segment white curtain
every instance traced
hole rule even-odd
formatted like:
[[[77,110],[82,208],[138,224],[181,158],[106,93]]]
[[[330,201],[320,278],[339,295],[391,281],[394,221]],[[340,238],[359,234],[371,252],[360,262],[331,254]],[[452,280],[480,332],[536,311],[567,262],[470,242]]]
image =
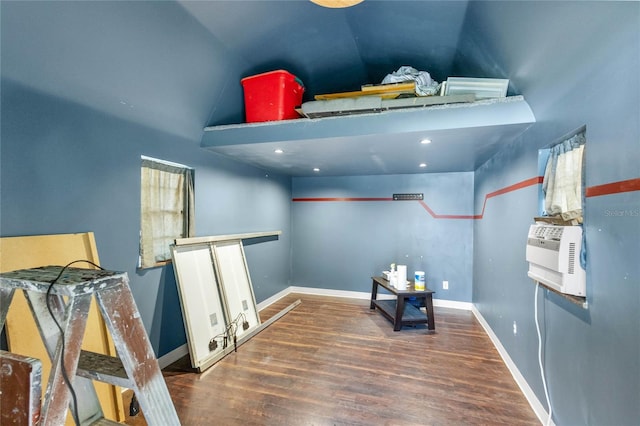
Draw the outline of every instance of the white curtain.
[[[145,160],[143,160],[143,165],[141,169],[141,240],[140,245],[141,267],[152,267],[158,263],[171,259],[170,246],[176,238],[193,236],[193,210],[194,201],[193,180],[193,170],[186,168],[181,168]]]
[[[543,182],[543,189],[545,193],[545,209],[548,216],[560,216],[565,220],[578,219],[582,222],[583,178],[582,172],[584,148],[586,139],[584,133],[580,133],[556,145],[551,148]]]

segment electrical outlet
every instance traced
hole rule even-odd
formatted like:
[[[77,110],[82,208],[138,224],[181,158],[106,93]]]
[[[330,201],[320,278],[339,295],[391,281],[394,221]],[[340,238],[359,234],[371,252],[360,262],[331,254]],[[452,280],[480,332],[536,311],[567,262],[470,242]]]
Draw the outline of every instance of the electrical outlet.
[[[516,335],[517,335],[517,324],[515,320],[513,323],[513,334]]]
[[[448,290],[449,286],[449,282],[447,281],[443,281],[442,284],[444,290]]]

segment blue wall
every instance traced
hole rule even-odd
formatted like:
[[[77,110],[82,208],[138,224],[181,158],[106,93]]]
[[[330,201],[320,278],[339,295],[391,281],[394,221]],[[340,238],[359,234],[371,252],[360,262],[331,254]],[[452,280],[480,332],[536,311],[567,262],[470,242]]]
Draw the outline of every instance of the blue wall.
[[[391,198],[393,193],[424,193],[424,203],[437,215],[471,216],[473,207],[473,173],[419,174],[350,177],[293,178],[292,235],[292,285],[366,292],[371,290],[371,275],[381,275],[381,270],[388,270],[390,263],[407,264],[409,277],[416,270],[425,270],[428,287],[437,291],[435,298],[471,302],[472,279],[473,221],[469,218],[451,219],[434,217],[417,201],[360,201],[361,198]],[[350,198],[352,201],[295,201],[296,198]],[[449,290],[441,290],[442,279],[450,282]]]
[[[1,2],[2,83],[0,173],[0,236],[94,231],[103,266],[129,272],[132,289],[158,356],[186,342],[172,267],[137,271],[140,154],[182,163],[196,168],[196,232],[201,235],[282,229],[279,240],[245,246],[258,302],[292,285],[370,292],[370,278],[394,261],[425,270],[438,298],[475,303],[543,405],[545,400],[537,362],[537,338],[533,318],[534,284],[526,277],[525,235],[538,209],[538,185],[534,183],[488,199],[483,212],[486,195],[538,176],[538,150],[578,127],[587,125],[587,187],[640,178],[640,2],[512,1],[469,1],[455,60],[458,75],[510,78],[511,92],[524,94],[538,122],[473,173],[289,179],[227,160],[198,147],[204,125],[242,121],[240,74],[258,66],[238,57],[175,2]],[[640,191],[586,198],[585,220],[588,249],[587,288],[589,308],[585,310],[553,294],[539,294],[547,378],[556,424],[637,424],[640,417],[640,262]],[[438,215],[456,215],[464,218],[434,218],[420,203],[383,201],[290,201],[294,198],[387,198],[396,192],[424,192],[426,205]],[[444,278],[451,283],[448,292],[438,288]]]
[[[469,55],[492,52],[496,60],[495,68],[486,72],[513,71],[508,77],[529,102],[538,121],[519,139],[478,169],[475,174],[475,211],[480,212],[486,194],[538,176],[538,149],[585,124],[587,129],[586,168],[587,187],[640,178],[640,162],[640,2],[489,2],[482,5],[470,4],[465,43]],[[541,291],[538,301],[543,338],[547,381],[556,424],[635,425],[640,419],[640,308],[640,269],[638,261],[640,250],[640,193],[636,191],[586,198],[585,225],[588,251],[587,288],[588,310],[583,309],[552,293]],[[538,210],[538,185],[533,185],[489,199],[483,220],[476,221],[474,233],[474,277],[473,300],[542,403],[546,405],[537,359],[537,339],[534,321],[534,283],[526,276],[525,247],[527,230]],[[514,320],[519,327],[515,336],[512,327]]]
[[[245,246],[256,298],[260,301],[283,289],[289,281],[290,178],[274,175],[223,158],[198,147],[205,124],[239,122],[243,120],[241,73],[249,66],[200,24],[177,2],[1,2],[2,83],[0,235],[5,236],[94,231],[101,261],[105,267],[128,272],[133,292],[158,357],[186,343],[176,285],[172,267],[136,271],[138,248],[140,196],[140,155],[144,155],[185,164],[195,168],[197,236],[273,230],[284,231],[278,240]]]
[[[196,232],[198,236],[273,230],[283,230],[280,239],[247,246],[246,253],[255,293],[258,302],[285,288],[289,278],[290,212],[290,178],[275,175],[225,159],[200,148],[197,142],[129,122],[69,101],[36,92],[17,83],[2,79],[2,94],[0,202],[1,206],[0,228],[2,236],[49,234],[94,231],[102,266],[128,272],[135,299],[157,355],[161,356],[186,342],[175,279],[171,266],[140,271],[136,270],[140,216],[140,156],[144,155],[176,162],[195,168]]]
[[[167,1],[70,2],[66,1],[43,1],[35,2],[1,1],[1,15],[2,77],[51,95],[69,100],[148,127],[191,140],[199,140],[206,124],[241,122],[243,118],[240,72],[248,66],[194,19],[179,3]]]

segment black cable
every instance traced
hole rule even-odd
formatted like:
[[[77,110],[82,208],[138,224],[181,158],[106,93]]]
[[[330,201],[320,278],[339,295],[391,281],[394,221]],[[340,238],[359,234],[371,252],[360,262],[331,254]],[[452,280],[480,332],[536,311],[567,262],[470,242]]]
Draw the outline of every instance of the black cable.
[[[215,341],[219,338],[223,338],[222,349],[226,349],[227,346],[233,342],[234,346],[234,352],[237,352],[237,332],[240,320],[242,319],[242,324],[243,330],[247,330],[249,327],[244,313],[240,312],[235,319],[230,322],[226,327],[224,332],[217,335],[212,338],[209,342],[209,347],[211,351],[215,350],[217,348],[217,344],[211,343]]]
[[[67,268],[76,263],[81,263],[81,262],[90,264],[102,270],[105,269],[88,260],[76,260],[69,263],[62,268],[56,278],[50,282],[49,286],[46,293],[46,303],[47,309],[51,317],[58,328],[61,336],[61,372],[66,385],[68,386],[73,402],[72,416],[76,425],[80,425],[78,410],[78,406],[77,397],[67,373],[64,362],[65,356],[65,340],[64,331],[57,319],[50,304],[51,294],[53,287],[63,274]]]
[[[140,407],[135,393],[133,393],[129,408],[129,415],[132,417],[136,416],[140,411]]]

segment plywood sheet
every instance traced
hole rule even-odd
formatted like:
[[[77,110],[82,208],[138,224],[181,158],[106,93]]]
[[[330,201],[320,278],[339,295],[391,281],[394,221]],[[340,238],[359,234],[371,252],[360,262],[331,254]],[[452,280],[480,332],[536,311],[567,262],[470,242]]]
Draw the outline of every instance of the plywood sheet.
[[[0,272],[50,265],[65,265],[75,260],[84,259],[100,264],[93,233],[87,233],[9,237],[0,238]],[[43,383],[47,382],[51,365],[45,348],[22,291],[16,291],[7,316],[5,327],[10,351],[22,355],[40,359],[43,367]],[[91,351],[114,356],[116,352],[96,303],[92,301],[82,348]],[[124,409],[119,389],[111,385],[100,383],[94,383],[105,417],[117,421],[124,421]],[[89,267],[91,265],[75,264],[79,267]],[[67,424],[73,424],[68,417]]]
[[[40,419],[42,365],[40,360],[3,351],[0,351],[0,388],[2,395],[2,402],[0,406],[0,424],[24,425],[33,426],[37,425]]]

